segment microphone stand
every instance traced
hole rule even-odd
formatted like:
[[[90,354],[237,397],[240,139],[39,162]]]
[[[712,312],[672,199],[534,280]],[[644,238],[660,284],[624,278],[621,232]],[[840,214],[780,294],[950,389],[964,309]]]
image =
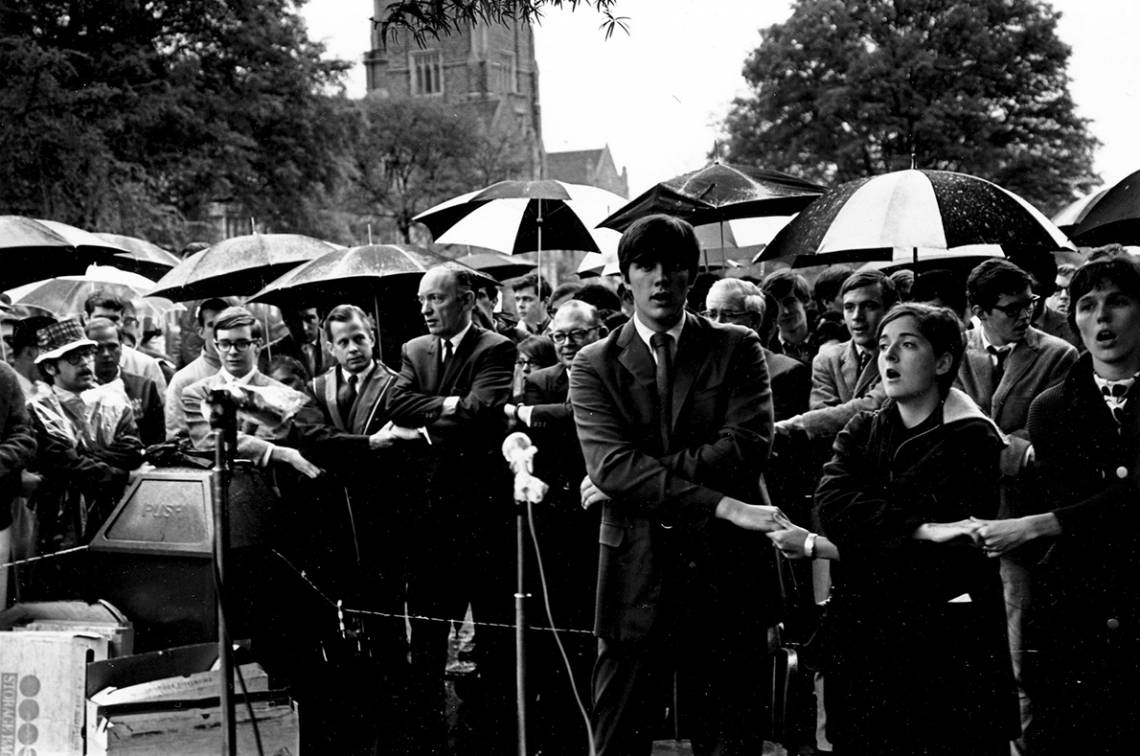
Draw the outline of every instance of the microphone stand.
[[[527,728],[525,680],[526,675],[525,632],[526,628],[525,609],[526,594],[524,579],[526,518],[528,505],[542,501],[548,488],[546,484],[532,474],[533,458],[537,450],[526,435],[518,432],[509,435],[503,445],[503,453],[514,474],[514,495],[516,514],[516,549],[517,577],[515,597],[516,661],[516,696],[519,756],[527,756],[526,733]]]
[[[215,458],[211,476],[214,535],[213,559],[216,585],[215,596],[220,688],[219,693],[222,722],[222,756],[236,756],[237,746],[233,678],[233,657],[227,629],[224,606],[226,556],[229,540],[228,504],[233,455],[236,446],[237,404],[227,390],[214,390],[209,394],[210,424],[215,433]]]

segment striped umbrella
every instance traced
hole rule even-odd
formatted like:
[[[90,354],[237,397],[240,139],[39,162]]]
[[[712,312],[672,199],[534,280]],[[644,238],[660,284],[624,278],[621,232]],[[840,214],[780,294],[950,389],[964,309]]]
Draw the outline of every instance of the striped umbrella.
[[[982,256],[1037,250],[1049,252],[1061,248],[1073,249],[1072,244],[1056,226],[1025,200],[995,184],[975,176],[947,171],[912,169],[846,182],[824,193],[778,233],[758,259],[766,260],[795,258],[794,266],[803,266],[874,260],[916,261],[941,257]]]

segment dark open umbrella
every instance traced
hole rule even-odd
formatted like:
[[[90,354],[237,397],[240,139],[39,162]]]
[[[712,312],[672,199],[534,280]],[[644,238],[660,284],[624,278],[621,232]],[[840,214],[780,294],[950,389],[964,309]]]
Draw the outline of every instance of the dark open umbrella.
[[[125,252],[117,253],[112,263],[115,267],[142,275],[156,280],[164,275],[181,262],[179,257],[153,243],[140,238],[109,233],[98,232],[95,235],[126,250]]]
[[[81,275],[91,263],[108,263],[116,253],[126,252],[123,248],[86,231],[60,222],[9,215],[0,215],[0,288],[7,288],[60,275]]]
[[[911,169],[847,182],[825,192],[779,232],[760,256],[758,260],[793,259],[795,267],[872,260],[918,261],[932,258],[1032,251],[1049,252],[1072,244],[1047,218],[1020,197],[984,179],[960,173]]]
[[[536,269],[537,264],[528,260],[505,255],[497,252],[486,252],[466,255],[455,259],[456,261],[501,281],[522,276]]]
[[[599,225],[622,231],[639,218],[656,213],[664,213],[683,218],[695,226],[741,218],[791,214],[801,210],[824,191],[824,187],[781,172],[736,165],[715,161],[700,169],[680,175],[657,184],[604,219]]]
[[[396,323],[409,315],[405,304],[414,305],[417,288],[423,273],[430,268],[442,266],[465,270],[477,279],[496,285],[495,279],[460,263],[423,249],[408,245],[366,245],[333,250],[287,272],[250,297],[249,301],[277,305],[330,307],[344,303],[355,303],[373,312],[378,325]]]
[[[336,245],[315,238],[293,234],[253,234],[227,239],[198,252],[181,262],[160,279],[152,295],[165,297],[177,302],[214,296],[242,296],[252,294],[294,267],[337,249]]]
[[[1136,171],[1094,197],[1083,209],[1075,223],[1063,228],[1077,245],[1085,247],[1116,243],[1127,245],[1140,245],[1140,171]]]

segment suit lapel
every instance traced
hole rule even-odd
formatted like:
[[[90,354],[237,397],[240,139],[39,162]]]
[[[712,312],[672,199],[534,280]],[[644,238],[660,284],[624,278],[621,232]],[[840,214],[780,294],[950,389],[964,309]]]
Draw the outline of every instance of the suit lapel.
[[[1006,360],[1001,381],[994,389],[993,404],[993,417],[997,418],[1005,399],[1009,394],[1013,386],[1017,385],[1036,360],[1037,352],[1037,340],[1031,329],[1027,334],[1025,340],[1016,346]]]
[[[632,375],[638,385],[651,387],[656,393],[656,370],[649,348],[639,337],[631,319],[623,327],[618,343],[621,350],[617,361]]]
[[[347,430],[347,426],[339,410],[339,406],[337,394],[337,378],[336,371],[333,370],[323,376],[324,380],[324,400],[334,427],[342,432]]]
[[[560,397],[560,400],[564,400],[568,396],[569,386],[568,371],[565,365],[560,364],[558,369],[552,377],[549,388],[548,396],[553,397]]]
[[[374,410],[391,380],[389,374],[376,362],[366,382],[361,388],[353,407],[349,421],[349,427],[351,431],[363,434],[369,433],[369,426],[374,415]]]
[[[441,384],[441,378],[439,358],[440,341],[438,337],[431,336],[425,350],[427,358],[425,368],[425,382],[424,389],[427,394],[437,394]]]
[[[859,381],[858,366],[858,359],[853,341],[849,341],[840,354],[840,377],[843,387],[848,393],[840,397],[842,401],[847,401],[853,397]]]

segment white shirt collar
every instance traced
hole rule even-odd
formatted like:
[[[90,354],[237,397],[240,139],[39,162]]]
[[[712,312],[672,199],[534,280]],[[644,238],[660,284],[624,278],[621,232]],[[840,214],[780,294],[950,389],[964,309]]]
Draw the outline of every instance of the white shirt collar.
[[[466,327],[462,329],[459,333],[447,339],[441,339],[441,341],[450,341],[453,353],[457,352],[461,343],[473,326],[473,321],[469,321]]]
[[[641,321],[635,311],[632,321],[639,337],[645,344],[649,350],[655,362],[657,358],[655,353],[651,344],[651,338],[656,332]],[[679,344],[679,339],[687,317],[686,313],[683,313],[677,324],[666,332],[673,337],[674,345]]]
[[[225,384],[236,383],[240,385],[244,385],[249,384],[253,377],[257,372],[257,368],[255,367],[246,374],[240,377],[235,377],[227,371],[225,367],[222,367],[218,372]]]
[[[1005,350],[1012,352],[1020,342],[1014,342],[1003,347],[998,347],[992,343],[988,337],[984,323],[979,323],[978,327],[983,349],[988,352],[990,352],[991,347],[1000,351]]]
[[[351,373],[342,366],[337,368],[340,372],[340,377],[342,382],[347,382],[350,375],[356,375],[358,384],[364,383],[370,374],[375,368],[375,360],[372,360],[366,369],[358,373]]]

